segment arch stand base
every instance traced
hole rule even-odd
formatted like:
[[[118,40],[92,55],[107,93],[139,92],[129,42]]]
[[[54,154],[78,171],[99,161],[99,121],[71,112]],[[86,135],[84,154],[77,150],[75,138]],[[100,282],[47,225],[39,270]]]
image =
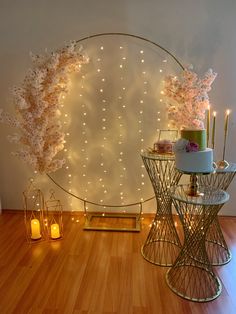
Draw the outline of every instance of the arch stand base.
[[[85,224],[83,229],[85,230],[106,231],[139,232],[141,231],[141,214],[139,213],[129,214],[131,213],[100,213],[96,212],[88,213],[87,211],[85,218]],[[108,223],[111,218],[113,219],[112,225]],[[116,219],[115,223],[114,219]]]

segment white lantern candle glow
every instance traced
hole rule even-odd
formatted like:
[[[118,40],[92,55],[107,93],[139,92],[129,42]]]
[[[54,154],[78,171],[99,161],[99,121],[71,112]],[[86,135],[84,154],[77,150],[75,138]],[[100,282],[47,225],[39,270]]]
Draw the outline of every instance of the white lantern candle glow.
[[[41,234],[40,223],[38,219],[32,219],[31,222],[31,238],[32,240],[36,240],[41,239]]]
[[[60,229],[59,224],[55,223],[51,225],[51,238],[53,239],[57,239],[61,237],[60,233]]]

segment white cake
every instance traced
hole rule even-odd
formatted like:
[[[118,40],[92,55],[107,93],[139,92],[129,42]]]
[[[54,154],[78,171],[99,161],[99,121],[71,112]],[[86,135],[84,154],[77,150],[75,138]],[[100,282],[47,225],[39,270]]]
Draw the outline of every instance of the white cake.
[[[174,147],[175,154],[176,160],[176,168],[181,171],[189,173],[209,173],[214,171],[213,164],[213,150],[210,148],[206,148],[206,132],[204,129],[198,130],[183,129],[185,130],[181,130],[181,137],[176,143]]]
[[[196,152],[177,151],[176,150],[175,155],[176,168],[181,171],[191,173],[209,173],[214,171],[213,164],[213,150],[210,148],[206,148],[205,150]]]

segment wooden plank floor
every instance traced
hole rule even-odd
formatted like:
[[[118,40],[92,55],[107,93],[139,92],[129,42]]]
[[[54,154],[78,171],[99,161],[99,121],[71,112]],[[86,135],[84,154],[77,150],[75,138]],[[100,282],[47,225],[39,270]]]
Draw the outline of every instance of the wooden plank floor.
[[[4,213],[0,217],[0,314],[12,313],[33,314],[67,313],[88,314],[108,313],[131,314],[206,314],[236,314],[236,218],[225,217],[220,219],[227,242],[233,254],[233,259],[228,265],[214,268],[223,283],[223,290],[221,296],[214,301],[201,304],[184,300],[173,293],[168,287],[165,281],[165,275],[167,268],[159,267],[147,262],[140,254],[140,249],[148,234],[151,217],[146,217],[143,221],[143,230],[139,233],[88,231],[82,229],[84,221],[81,215],[79,223],[72,222],[70,214],[64,216],[65,234],[63,241],[46,242],[30,245],[25,240],[24,222],[22,213]]]

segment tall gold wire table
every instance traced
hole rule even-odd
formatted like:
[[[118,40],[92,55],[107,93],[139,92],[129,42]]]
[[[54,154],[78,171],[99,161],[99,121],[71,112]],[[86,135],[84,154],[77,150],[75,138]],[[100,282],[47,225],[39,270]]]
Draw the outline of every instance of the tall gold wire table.
[[[182,175],[175,167],[175,160],[174,155],[152,154],[154,153],[145,152],[141,154],[142,159],[152,184],[155,193],[157,209],[150,231],[144,244],[142,247],[141,252],[145,259],[154,264],[162,266],[171,266],[180,252],[181,245],[174,223],[172,213],[172,202],[169,193],[170,186],[178,183]]]
[[[166,281],[170,288],[178,295],[186,299],[199,302],[204,302],[212,300],[216,298],[220,295],[222,288],[220,280],[213,271],[213,268],[207,254],[205,241],[208,230],[211,224],[214,220],[223,204],[227,202],[229,198],[229,194],[222,190],[210,187],[202,186],[199,187],[200,196],[196,197],[188,196],[187,192],[189,188],[187,184],[170,187],[170,194],[177,211],[183,227],[184,235],[184,243],[179,255],[173,265],[168,271],[166,275]]]
[[[212,223],[207,233],[206,240],[206,247],[209,259],[212,265],[217,266],[223,265],[227,263],[232,259],[232,255],[228,247],[223,235],[219,222],[217,215],[215,219]],[[212,173],[208,175],[200,175],[198,178],[199,184],[203,185],[221,189],[226,191],[233,179],[236,173],[236,163],[230,163],[226,169],[216,169],[216,172]]]

